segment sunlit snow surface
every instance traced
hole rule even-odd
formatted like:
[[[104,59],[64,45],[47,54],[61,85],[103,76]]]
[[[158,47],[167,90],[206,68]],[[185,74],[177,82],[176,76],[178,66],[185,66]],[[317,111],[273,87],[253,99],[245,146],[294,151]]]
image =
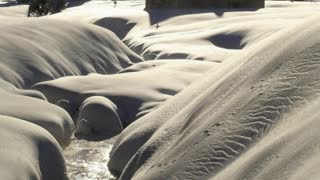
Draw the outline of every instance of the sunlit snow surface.
[[[112,145],[114,141],[114,139],[96,142],[82,140],[78,140],[74,139],[69,146],[64,152],[65,157],[67,166],[68,175],[71,180],[111,180],[115,179],[108,170],[107,164],[109,160],[109,152],[111,151]]]

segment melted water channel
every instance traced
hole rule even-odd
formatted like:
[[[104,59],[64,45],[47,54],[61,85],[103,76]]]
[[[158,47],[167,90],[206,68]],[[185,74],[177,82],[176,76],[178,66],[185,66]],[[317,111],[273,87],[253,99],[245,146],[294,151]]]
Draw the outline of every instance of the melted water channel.
[[[113,143],[115,138],[111,139],[97,142],[90,141],[73,139],[69,147],[64,150],[64,153],[66,161],[68,175],[71,180],[114,180],[115,178],[108,170],[107,164],[109,160],[109,154],[112,148]]]

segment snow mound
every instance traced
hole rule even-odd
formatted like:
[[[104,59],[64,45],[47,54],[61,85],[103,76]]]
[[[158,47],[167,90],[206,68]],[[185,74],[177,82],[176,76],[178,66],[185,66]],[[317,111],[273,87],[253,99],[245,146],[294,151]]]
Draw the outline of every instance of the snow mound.
[[[228,60],[231,56],[241,54],[248,48],[255,45],[261,41],[286,28],[290,25],[301,23],[306,18],[318,13],[320,9],[320,3],[305,2],[275,1],[266,1],[266,8],[257,10],[244,9],[235,11],[230,9],[178,9],[144,10],[145,1],[140,0],[136,1],[119,1],[115,9],[111,1],[91,1],[80,6],[68,9],[51,17],[61,19],[72,21],[80,21],[95,24],[112,31],[132,49],[146,60],[163,59],[191,59],[221,62]]]
[[[2,82],[0,85],[0,95],[1,99],[0,104],[0,115],[3,115],[16,118],[20,120],[27,121],[31,122],[37,125],[42,127],[52,134],[60,144],[62,147],[66,147],[70,142],[70,138],[73,132],[74,128],[74,124],[71,118],[67,112],[55,105],[51,104],[44,100],[45,98],[43,94],[37,91],[31,90],[20,90],[11,85],[6,82]],[[7,86],[4,85],[7,84]]]
[[[211,178],[224,179],[257,179],[257,177],[274,179],[292,179],[306,176],[311,177],[319,177],[319,145],[320,133],[316,130],[320,120],[317,111],[319,107],[320,83],[320,36],[315,35],[320,33],[319,15],[289,29],[285,29],[266,39],[261,41],[253,47],[247,48],[241,56],[232,57],[238,61],[227,61],[218,70],[214,68],[207,73],[202,81],[193,84],[177,95],[169,100],[161,107],[134,122],[123,131],[112,149],[109,168],[113,173],[120,175],[120,179],[207,179]]]
[[[142,60],[141,58],[129,49],[110,31],[97,26],[83,23],[78,23],[47,18],[10,18],[0,16],[0,76],[4,80],[9,82],[19,88],[29,88],[36,83],[57,78],[66,76],[83,75],[91,73],[99,73],[106,74],[115,73],[122,69]]]
[[[132,66],[124,70],[117,74],[111,75],[107,75],[91,74],[87,76],[75,77],[66,77],[36,84],[33,88],[43,93],[50,102],[55,103],[61,101],[65,102],[65,108],[77,110],[82,103],[84,109],[80,108],[80,116],[78,119],[81,120],[83,114],[85,116],[98,113],[93,106],[102,106],[109,108],[108,112],[100,112],[115,115],[115,110],[123,126],[126,127],[138,118],[152,111],[157,108],[168,99],[181,91],[194,81],[201,78],[204,72],[215,65],[216,63],[186,60],[171,60],[169,61],[155,61],[139,63]],[[96,98],[85,101],[88,98],[93,96],[101,96],[105,98],[101,98],[96,102],[91,100],[97,100]],[[73,114],[69,114],[77,120],[77,112],[72,110]],[[107,97],[115,106],[111,105],[111,102],[107,103]],[[91,108],[87,103],[93,103]],[[94,120],[85,119],[89,122]],[[120,127],[117,125],[116,130]],[[84,112],[88,110],[89,112]]]
[[[31,123],[18,119],[0,115],[0,140],[2,144],[0,148],[0,168],[1,178],[9,180],[12,179],[27,180],[31,179],[38,180],[46,179],[47,180],[67,180],[65,166],[65,164],[61,148],[55,139],[44,129]]]
[[[118,115],[118,110],[115,104],[107,98],[98,96],[93,96],[86,99],[83,103],[80,108],[79,113],[77,120],[77,128],[75,131],[75,137],[95,137],[99,136],[106,137],[112,137],[120,133],[123,129],[122,124]]]

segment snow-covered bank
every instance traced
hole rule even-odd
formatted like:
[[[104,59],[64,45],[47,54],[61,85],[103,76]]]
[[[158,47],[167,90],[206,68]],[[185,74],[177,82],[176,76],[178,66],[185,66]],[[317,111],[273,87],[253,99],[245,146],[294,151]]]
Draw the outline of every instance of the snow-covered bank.
[[[317,130],[319,123],[319,43],[319,16],[310,21],[305,19],[319,13],[319,3],[307,2],[267,2],[267,8],[256,11],[250,10],[168,10],[144,11],[144,0],[134,1],[119,1],[116,8],[111,1],[89,1],[54,15],[37,18],[22,18],[24,6],[0,7],[0,80],[0,122],[5,130],[0,138],[6,146],[0,147],[0,166],[5,166],[6,178],[31,179],[62,179],[65,175],[61,146],[68,145],[75,125],[71,118],[77,123],[77,134],[89,135],[106,134],[113,136],[126,128],[119,136],[111,153],[109,168],[123,179],[256,179],[307,179],[319,176],[319,134]],[[71,179],[106,179],[111,176],[107,170],[109,142],[90,142],[75,140],[64,150]],[[55,159],[46,160],[52,153]],[[152,61],[144,62],[140,56]],[[132,49],[127,48],[116,36]],[[28,89],[36,83],[34,90]],[[26,153],[19,153],[22,148]]]
[[[106,74],[118,72],[124,68],[129,66],[136,62],[142,62],[141,58],[129,49],[111,32],[102,28],[88,24],[66,22],[62,20],[13,18],[9,17],[1,16],[0,55],[1,53],[0,70],[1,83],[0,86],[0,114],[17,118],[34,123],[48,130],[57,140],[63,146],[68,145],[74,129],[74,123],[68,114],[61,108],[46,102],[46,98],[39,91],[17,89],[16,87],[23,88],[29,88],[38,82],[54,79],[65,76],[83,75],[95,72]]]
[[[7,179],[37,179],[54,180],[66,178],[66,169],[61,148],[69,145],[75,126],[73,121],[69,114],[61,108],[48,102],[46,97],[38,91],[28,89],[36,83],[66,76],[85,75],[93,72],[107,74],[114,73],[143,60],[123,44],[112,32],[94,25],[51,19],[33,18],[11,17],[9,12],[16,13],[13,7],[4,8],[0,7],[0,28],[1,32],[0,39],[0,117],[1,129],[1,141],[3,145],[0,149],[0,162],[2,178]]]
[[[319,55],[320,47],[320,27],[319,23],[320,15],[289,29],[285,29],[255,46],[250,48],[238,58],[236,63],[230,61],[217,71],[213,69],[207,73],[207,78],[200,82],[193,84],[158,109],[131,124],[120,136],[113,148],[109,164],[109,168],[114,172],[122,172],[120,179],[235,179],[254,179],[258,176],[262,178],[290,179],[302,177],[306,174],[310,177],[318,177],[320,137],[319,131],[315,130],[320,121],[319,117],[313,113],[319,106],[320,59]],[[303,167],[312,167],[313,171]]]
[[[124,70],[117,74],[109,75],[105,75],[91,74],[87,76],[61,78],[56,80],[43,82],[35,85],[33,88],[41,92],[47,97],[50,102],[55,103],[64,100],[69,103],[68,108],[81,111],[73,111],[72,116],[77,119],[77,123],[81,123],[81,120],[85,120],[86,124],[77,124],[81,126],[90,126],[92,133],[82,131],[81,133],[94,136],[103,133],[107,134],[112,132],[103,132],[107,129],[118,129],[119,119],[121,126],[126,127],[137,119],[161,106],[165,101],[178,93],[194,81],[198,81],[202,79],[205,72],[212,67],[216,66],[216,63],[209,62],[186,60],[169,60],[167,61],[154,61],[139,63],[132,66]],[[97,104],[92,108],[87,110],[83,108],[87,103],[89,98],[91,104]],[[101,106],[101,99],[108,104],[115,104],[108,106]],[[96,97],[92,99],[93,96],[101,96],[101,98]],[[108,102],[110,98],[112,102]],[[113,123],[114,127],[110,127]]]
[[[57,14],[51,17],[72,21],[78,21],[92,23],[109,29],[116,33],[129,47],[146,59],[192,59],[222,62],[232,56],[241,54],[245,49],[255,45],[258,42],[291,25],[300,23],[306,18],[311,16],[320,11],[320,3],[312,2],[296,2],[292,3],[288,1],[283,2],[279,1],[266,1],[266,8],[257,10],[243,9],[241,11],[226,9],[191,9],[185,10],[181,9],[169,10],[164,9],[156,10],[144,11],[144,1],[118,1],[118,7],[114,8],[112,2],[98,1],[89,1],[81,6],[68,9],[61,13]]]
[[[70,142],[70,138],[74,130],[74,123],[68,113],[61,108],[47,102],[43,94],[39,92],[31,90],[20,90],[16,88],[8,83],[0,80],[0,95],[1,99],[0,104],[0,115],[17,118],[22,121],[26,121],[31,122],[45,129],[53,135],[62,147],[66,147]]]
[[[141,62],[142,59],[125,46],[112,32],[102,28],[88,24],[67,22],[59,20],[55,20],[42,18],[36,19],[16,18],[0,17],[0,47],[1,51],[0,74],[1,79],[5,80],[18,87],[23,88],[29,88],[36,83],[41,81],[50,80],[66,76],[84,75],[95,72],[103,74],[108,74],[117,72],[137,62]]]
[[[55,139],[44,129],[31,123],[15,118],[0,115],[0,139],[1,143],[0,152],[0,171],[2,179],[11,180],[11,179],[28,180],[67,180],[64,161],[61,148]]]

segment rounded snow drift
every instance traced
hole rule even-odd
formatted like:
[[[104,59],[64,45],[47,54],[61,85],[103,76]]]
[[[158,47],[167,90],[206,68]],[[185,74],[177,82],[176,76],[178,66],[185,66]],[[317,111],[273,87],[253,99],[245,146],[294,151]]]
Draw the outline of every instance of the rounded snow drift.
[[[79,138],[87,139],[104,138],[109,138],[114,136],[120,133],[123,129],[123,127],[117,112],[117,106],[113,102],[108,99],[104,97],[98,96],[94,96],[89,98],[88,98],[82,103],[77,120],[77,124],[75,132],[75,136]]]

